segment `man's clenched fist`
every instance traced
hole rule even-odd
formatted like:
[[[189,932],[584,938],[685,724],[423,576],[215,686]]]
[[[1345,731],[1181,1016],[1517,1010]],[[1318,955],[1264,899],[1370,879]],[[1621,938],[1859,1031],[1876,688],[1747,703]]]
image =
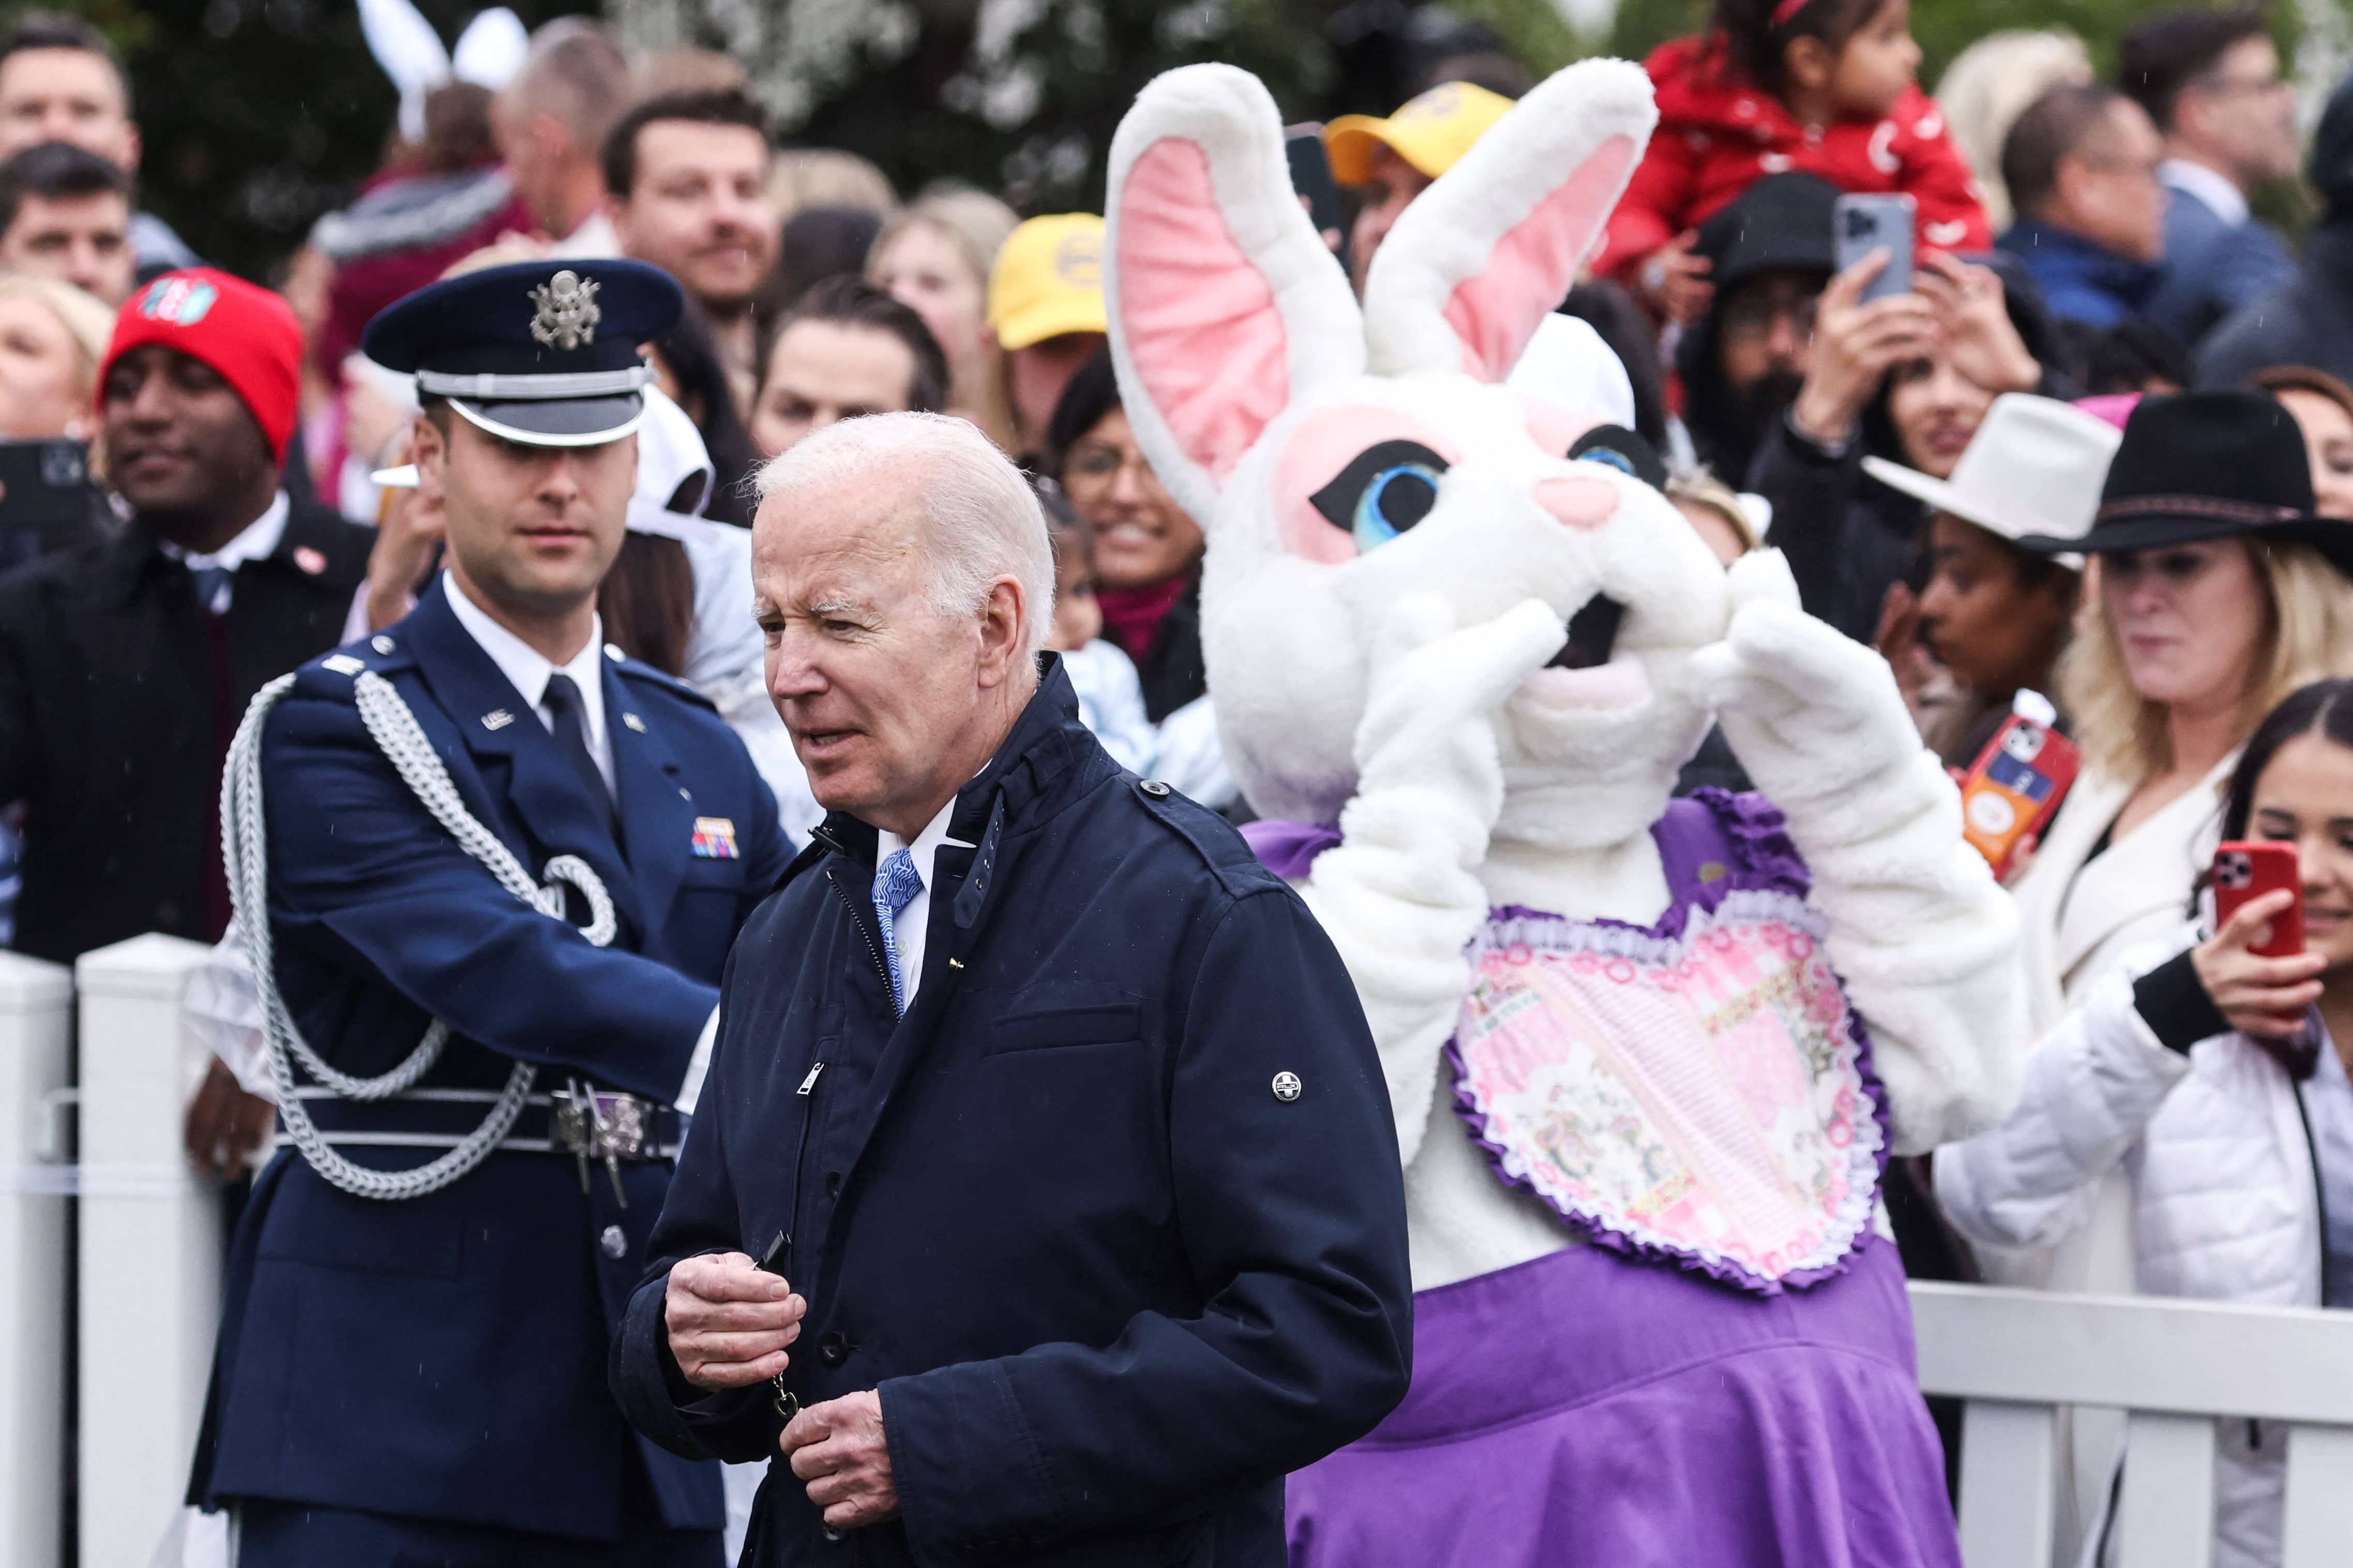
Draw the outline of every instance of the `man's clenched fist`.
[[[736,1252],[689,1258],[671,1268],[666,1288],[665,1321],[671,1351],[687,1382],[716,1391],[753,1385],[782,1373],[789,1363],[786,1349],[797,1338],[807,1304],[782,1278],[759,1270],[749,1257]]]

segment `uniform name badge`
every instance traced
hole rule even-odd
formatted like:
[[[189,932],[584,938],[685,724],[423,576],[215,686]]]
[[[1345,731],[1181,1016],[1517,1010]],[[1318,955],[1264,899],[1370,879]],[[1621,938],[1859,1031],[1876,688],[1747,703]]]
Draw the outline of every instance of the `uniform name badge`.
[[[691,841],[691,852],[696,858],[736,858],[740,856],[733,820],[725,817],[697,817],[694,822]]]

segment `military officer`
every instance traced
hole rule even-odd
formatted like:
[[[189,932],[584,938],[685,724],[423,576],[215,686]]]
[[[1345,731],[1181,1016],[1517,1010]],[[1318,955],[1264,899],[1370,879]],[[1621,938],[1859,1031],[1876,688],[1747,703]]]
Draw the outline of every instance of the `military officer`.
[[[280,1150],[259,1177],[235,1243],[193,1500],[234,1509],[243,1564],[719,1564],[723,1504],[717,1466],[683,1461],[633,1436],[606,1393],[604,1364],[707,1061],[724,956],[787,858],[772,795],[707,700],[603,642],[595,595],[621,543],[648,369],[637,349],[678,320],[681,291],[659,268],[618,260],[501,266],[430,286],[385,310],[364,335],[371,358],[416,376],[424,408],[413,437],[421,488],[447,511],[447,568],[405,619],[266,689],[230,758],[232,880],[258,984],[283,997],[269,1032],[280,1110]]]

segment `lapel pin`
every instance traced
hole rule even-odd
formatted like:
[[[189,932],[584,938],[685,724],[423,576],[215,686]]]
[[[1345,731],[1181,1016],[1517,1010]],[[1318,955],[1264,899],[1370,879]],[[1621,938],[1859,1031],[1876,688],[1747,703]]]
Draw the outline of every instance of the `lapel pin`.
[[[639,716],[632,712],[624,712],[622,716],[623,721],[628,728],[636,732],[642,734],[647,732],[647,726]]]
[[[291,558],[295,565],[305,574],[315,576],[323,574],[327,569],[328,562],[324,554],[313,546],[297,546],[291,552]]]
[[[494,732],[506,727],[514,721],[512,714],[505,709],[500,709],[482,715],[480,721],[485,729]]]
[[[725,817],[697,817],[694,821],[691,850],[696,858],[737,858],[739,854],[733,820]]]

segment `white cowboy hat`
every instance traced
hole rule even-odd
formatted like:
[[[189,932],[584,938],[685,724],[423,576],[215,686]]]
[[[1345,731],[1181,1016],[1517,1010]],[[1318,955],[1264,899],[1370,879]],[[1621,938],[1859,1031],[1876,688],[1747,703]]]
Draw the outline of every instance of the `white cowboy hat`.
[[[1865,456],[1862,466],[1873,479],[2010,542],[2030,535],[2077,540],[2088,531],[2098,510],[2103,482],[2123,436],[2113,425],[2062,401],[2031,395],[2008,393],[1996,398],[1947,480],[1939,479],[1884,458]]]

